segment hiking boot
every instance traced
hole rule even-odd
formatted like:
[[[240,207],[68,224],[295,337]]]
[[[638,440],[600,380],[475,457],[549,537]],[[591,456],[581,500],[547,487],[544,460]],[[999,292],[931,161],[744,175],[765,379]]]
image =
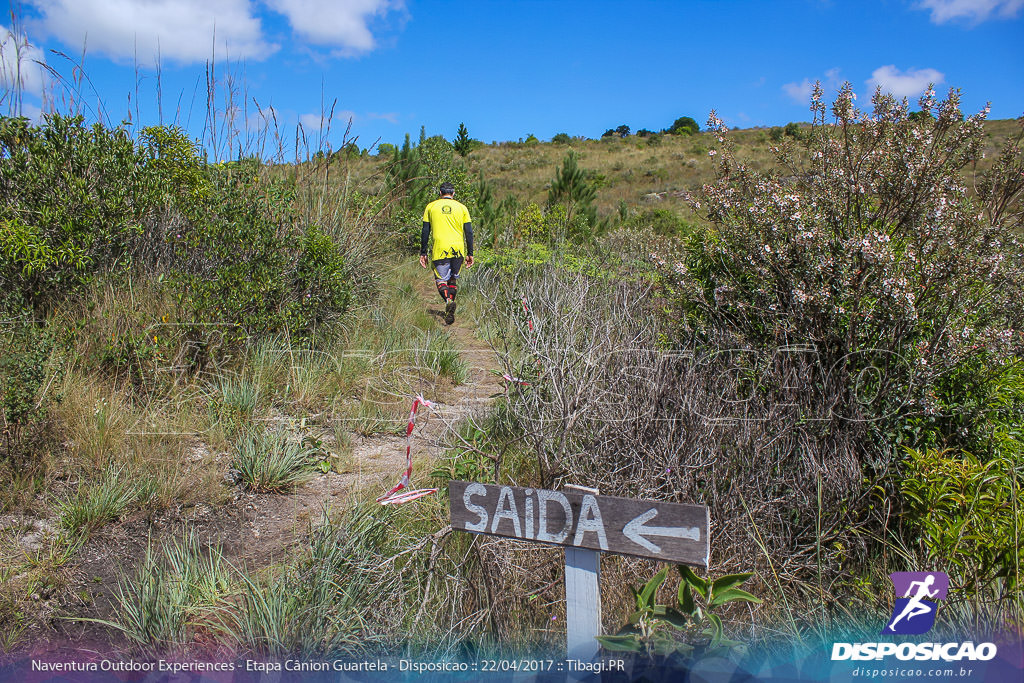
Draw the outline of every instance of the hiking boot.
[[[454,300],[449,300],[445,306],[445,317],[444,319],[446,324],[449,325],[453,324],[455,319],[456,303]]]

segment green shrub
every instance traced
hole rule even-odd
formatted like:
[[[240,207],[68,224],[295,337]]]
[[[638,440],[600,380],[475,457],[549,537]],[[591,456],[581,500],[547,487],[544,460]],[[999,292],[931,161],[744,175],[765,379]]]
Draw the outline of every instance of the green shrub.
[[[175,127],[148,127],[135,142],[123,128],[85,127],[82,117],[47,116],[42,126],[30,126],[26,119],[0,118],[0,190],[8,199],[0,209],[0,303],[8,312],[28,307],[43,313],[58,299],[72,295],[98,273],[135,267],[170,272],[187,324],[219,323],[232,330],[226,341],[236,343],[250,335],[287,330],[302,337],[346,310],[351,290],[350,272],[339,249],[327,232],[314,227],[300,232],[295,226],[294,191],[288,182],[262,179],[260,162],[252,159],[209,166],[202,158],[197,144]],[[141,337],[120,336],[121,346],[108,348],[104,364],[129,367],[153,348]],[[203,335],[194,329],[196,344]]]
[[[86,127],[83,118],[48,114],[41,126],[31,126],[24,118],[0,118],[0,156],[6,160],[0,168],[0,190],[8,199],[0,209],[0,285],[9,304],[16,299],[37,309],[49,307],[55,297],[68,295],[102,270],[133,265],[155,265],[168,257],[164,231],[168,226],[168,213],[172,207],[188,216],[198,216],[209,192],[197,146],[178,128],[145,127],[137,143],[124,128],[109,129],[99,124]]]
[[[668,605],[657,604],[657,591],[667,577],[668,566],[661,570],[642,587],[634,589],[636,608],[629,616],[627,624],[616,635],[597,638],[604,648],[611,651],[643,653],[647,656],[694,655],[704,656],[727,655],[732,648],[742,644],[725,638],[723,621],[718,612],[731,602],[761,603],[760,599],[737,587],[752,577],[752,573],[729,575],[713,580],[699,578],[688,566],[677,565],[681,577],[675,601]],[[696,644],[679,640],[682,635],[688,635]]]
[[[45,328],[39,327],[30,321],[22,319],[5,326],[0,326],[0,427],[2,431],[1,454],[10,457],[24,458],[29,447],[47,424],[47,411],[53,399],[53,393],[47,394],[48,359],[54,344],[53,335]]]
[[[647,227],[653,230],[657,235],[668,236],[686,236],[693,230],[692,226],[676,212],[669,209],[648,209],[630,219],[628,225],[632,227]]]
[[[946,450],[909,451],[905,476],[899,488],[908,505],[908,525],[917,536],[926,557],[936,566],[940,566],[961,583],[955,587],[972,595],[982,595],[998,579],[1004,579],[1010,592],[1020,596],[1021,570],[1019,550],[1020,534],[1024,526],[1024,448],[1008,457],[997,457],[985,462],[969,453]]]
[[[350,299],[352,284],[349,269],[338,245],[325,232],[314,226],[303,234],[296,228],[292,205],[294,190],[287,181],[263,181],[260,177],[260,165],[254,160],[211,168],[211,201],[205,222],[182,228],[173,238],[175,268],[172,279],[177,286],[186,324],[195,324],[194,335],[203,339],[211,322],[225,329],[225,341],[231,346],[254,336],[285,331],[302,338],[311,335],[318,325],[345,312]]]
[[[675,120],[671,127],[668,130],[669,133],[679,135],[692,135],[699,132],[700,128],[696,121],[691,117],[687,116],[683,116]]]
[[[147,172],[146,157],[124,129],[109,130],[100,125],[85,127],[82,117],[49,116],[42,127],[31,126],[25,118],[0,118],[0,191],[6,199],[0,210],[0,285],[4,291],[16,291],[35,308],[45,305],[56,293],[62,293],[81,285],[93,273],[128,255],[142,230],[141,222],[154,199]]]
[[[557,144],[565,144],[567,145],[571,143],[572,139],[567,133],[558,133],[552,137],[551,142]]]

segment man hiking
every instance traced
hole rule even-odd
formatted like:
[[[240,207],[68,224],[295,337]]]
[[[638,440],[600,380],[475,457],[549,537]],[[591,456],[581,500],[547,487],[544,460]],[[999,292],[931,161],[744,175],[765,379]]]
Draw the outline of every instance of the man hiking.
[[[421,236],[420,265],[426,269],[428,243],[432,234],[433,242],[431,258],[437,289],[445,304],[445,324],[453,324],[456,307],[457,281],[463,261],[467,267],[473,266],[473,236],[470,216],[467,208],[453,198],[455,189],[453,184],[446,181],[441,184],[439,190],[440,198],[427,205],[424,212]]]

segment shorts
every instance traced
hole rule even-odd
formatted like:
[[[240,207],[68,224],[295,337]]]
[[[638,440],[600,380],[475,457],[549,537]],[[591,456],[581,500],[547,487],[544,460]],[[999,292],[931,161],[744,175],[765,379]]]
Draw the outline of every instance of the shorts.
[[[451,258],[446,258],[433,261],[433,266],[435,274],[435,279],[439,282],[447,282],[451,279],[457,279],[463,262],[463,257],[455,257]]]

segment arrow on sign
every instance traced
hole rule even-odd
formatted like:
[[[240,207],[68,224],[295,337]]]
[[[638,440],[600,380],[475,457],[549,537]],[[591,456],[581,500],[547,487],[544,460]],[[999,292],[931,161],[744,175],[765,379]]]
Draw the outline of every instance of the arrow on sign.
[[[631,541],[651,552],[660,553],[661,548],[648,540],[645,536],[657,536],[689,539],[695,541],[700,541],[700,530],[696,527],[666,527],[644,526],[646,522],[652,520],[658,513],[657,508],[652,508],[646,512],[639,515],[625,525],[622,533]]]

